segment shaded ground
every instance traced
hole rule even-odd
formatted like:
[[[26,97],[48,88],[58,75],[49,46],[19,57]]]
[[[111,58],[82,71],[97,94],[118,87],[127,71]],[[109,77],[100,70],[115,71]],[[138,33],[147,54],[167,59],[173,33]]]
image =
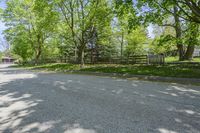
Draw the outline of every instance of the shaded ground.
[[[117,79],[106,77],[101,77],[63,74],[49,73],[41,73],[31,72],[19,69],[11,68],[3,68],[6,66],[0,66],[0,132],[5,133],[24,133],[28,132],[35,133],[41,133],[45,132],[50,133],[200,133],[200,87],[196,86],[190,86],[164,83],[146,82],[133,80]]]

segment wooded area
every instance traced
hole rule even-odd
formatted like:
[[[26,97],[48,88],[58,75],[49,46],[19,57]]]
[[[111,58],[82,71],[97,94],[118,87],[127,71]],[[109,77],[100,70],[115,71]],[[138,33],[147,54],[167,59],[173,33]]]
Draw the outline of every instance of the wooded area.
[[[51,62],[47,59],[55,59],[59,58],[62,62],[67,60],[74,63],[80,63],[82,68],[85,63],[112,62],[121,63],[134,61],[129,58],[136,56],[149,55],[147,56],[159,55],[179,57],[179,61],[192,60],[195,49],[199,50],[199,38],[200,10],[200,0],[175,0],[171,1],[167,0],[158,1],[152,0],[82,0],[47,0],[43,1],[39,0],[8,0],[6,9],[1,9],[1,17],[7,27],[4,33],[6,41],[11,45],[11,50],[9,54],[17,58],[20,63],[31,63],[38,64],[41,62]],[[149,27],[153,29],[154,38],[150,37],[148,30]],[[142,62],[142,59],[138,62]]]

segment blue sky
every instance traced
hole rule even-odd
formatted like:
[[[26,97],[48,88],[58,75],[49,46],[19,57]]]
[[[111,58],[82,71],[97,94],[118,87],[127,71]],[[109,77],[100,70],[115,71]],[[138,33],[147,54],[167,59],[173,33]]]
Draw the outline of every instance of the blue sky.
[[[153,32],[154,32],[153,26],[154,25],[150,24],[147,29],[148,29],[148,33],[150,38],[154,38],[155,36]]]
[[[3,35],[2,34],[3,30],[7,29],[6,28],[3,22],[0,20],[0,51],[4,50],[4,48],[1,43],[3,43],[4,39],[3,40]],[[5,0],[0,0],[0,8],[4,8],[2,9],[6,8],[6,5]]]
[[[6,5],[5,0],[0,0],[0,8],[1,8],[5,9],[6,7]],[[4,24],[0,19],[0,32],[1,34],[3,30],[5,30],[5,28],[6,28]],[[2,36],[3,35],[1,35],[1,36]]]

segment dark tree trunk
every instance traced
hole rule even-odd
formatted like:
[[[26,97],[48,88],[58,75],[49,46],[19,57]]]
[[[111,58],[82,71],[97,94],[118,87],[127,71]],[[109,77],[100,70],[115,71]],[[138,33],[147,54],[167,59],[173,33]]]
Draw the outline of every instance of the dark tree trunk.
[[[184,57],[184,60],[192,60],[193,56],[193,51],[194,53],[195,46],[191,44],[189,44],[187,48],[187,50]]]
[[[185,51],[184,53],[184,48],[182,44],[177,44],[178,52],[179,57],[179,61],[183,61],[184,59],[184,55]]]
[[[38,44],[36,51],[35,64],[38,64],[39,63],[39,59],[41,55],[42,51],[42,45],[44,41],[43,40],[42,36],[38,34],[37,37],[37,46]]]
[[[90,50],[91,54],[91,64],[94,64],[94,47],[92,42],[91,47],[91,52]]]
[[[95,51],[96,49],[96,53],[95,62],[97,62],[98,64],[99,59],[99,55],[100,51],[98,43],[97,42],[96,47]]]
[[[195,47],[196,44],[198,44],[198,39],[197,39],[199,36],[199,25],[193,22],[190,22],[188,26],[189,30],[187,34],[189,34],[189,38],[187,38],[188,42],[187,40],[188,43],[187,50],[184,57],[184,60],[192,60]]]
[[[41,48],[38,48],[36,53],[35,62],[36,66],[39,62],[39,59],[41,55],[41,51],[42,53]]]
[[[78,63],[79,63],[81,68],[85,67],[84,66],[84,55],[85,45],[81,45],[78,50]]]
[[[123,51],[124,39],[124,32],[122,32],[121,40],[122,38],[121,43],[121,64],[123,60]]]

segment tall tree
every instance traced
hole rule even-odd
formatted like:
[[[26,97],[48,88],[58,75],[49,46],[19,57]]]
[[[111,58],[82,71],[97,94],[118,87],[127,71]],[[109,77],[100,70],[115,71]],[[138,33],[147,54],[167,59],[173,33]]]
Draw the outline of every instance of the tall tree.
[[[70,29],[69,30],[71,35],[71,38],[70,38],[73,42],[76,50],[77,47],[78,51],[78,61],[81,65],[82,68],[84,65],[84,53],[86,48],[88,44],[94,37],[94,35],[98,26],[96,25],[104,25],[102,24],[106,21],[103,20],[106,19],[108,15],[107,13],[103,14],[102,8],[104,8],[107,3],[107,1],[85,0],[70,0],[66,1],[62,0],[56,0],[57,6],[57,8],[62,15],[61,18],[65,23],[67,28],[66,30]],[[101,19],[101,21],[97,20]],[[100,18],[98,17],[101,16]]]
[[[195,45],[199,45],[199,39],[198,41],[199,33],[199,26],[198,24],[194,22],[190,22],[189,24],[188,22],[187,29],[185,36],[185,43],[188,44],[187,47],[187,51],[185,52],[184,59],[187,60],[191,60],[193,58],[193,54],[195,47]]]
[[[22,32],[26,32],[30,35],[26,38],[29,43],[30,43],[32,48],[34,51],[35,59],[36,63],[37,63],[41,55],[43,47],[45,43],[46,39],[48,39],[52,30],[53,30],[55,26],[56,15],[52,7],[53,4],[48,2],[49,1],[33,0],[11,0],[7,2],[7,7],[4,12],[3,17],[6,24],[10,30],[14,28],[16,29],[19,27],[23,27],[23,28],[17,30],[22,30]],[[15,38],[16,34],[12,33],[13,34],[6,34],[8,35],[10,39]]]
[[[179,54],[179,60],[184,60],[185,58],[186,60],[185,55],[187,52],[187,51],[191,51],[190,48],[192,47],[188,47],[188,49],[185,49],[183,42],[183,26],[186,22],[184,19],[185,12],[189,11],[189,9],[185,7],[183,8],[185,9],[184,11],[182,7],[181,9],[179,2],[175,0],[176,1],[169,1],[165,0],[161,1],[145,0],[138,0],[138,6],[141,10],[139,11],[143,11],[143,17],[145,13],[145,21],[158,24],[158,25],[163,26],[169,26],[174,28],[176,32],[176,41],[177,47]],[[166,23],[164,20],[168,19],[169,17],[173,17],[174,21],[175,22],[170,23]],[[194,13],[190,12],[188,12],[192,15]],[[187,17],[189,17],[188,15]]]
[[[180,15],[180,17],[186,20],[197,23],[200,23],[200,0],[174,0],[174,5],[175,3],[182,13],[182,15]]]

